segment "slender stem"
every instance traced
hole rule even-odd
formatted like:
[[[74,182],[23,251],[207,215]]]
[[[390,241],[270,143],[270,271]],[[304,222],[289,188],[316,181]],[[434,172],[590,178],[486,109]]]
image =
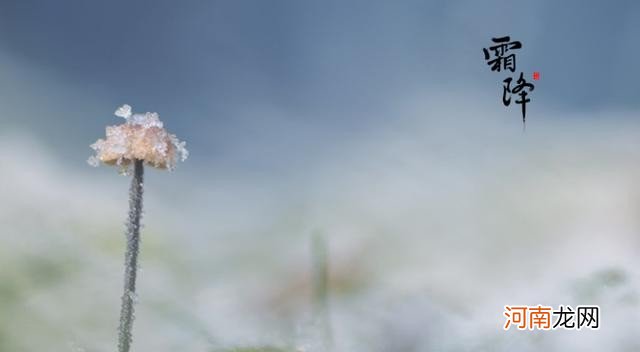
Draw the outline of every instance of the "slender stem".
[[[321,233],[316,233],[313,237],[312,247],[313,261],[313,295],[314,309],[316,310],[316,314],[323,314],[326,309],[328,301],[327,296],[328,271],[327,264],[326,244]]]
[[[325,350],[332,349],[333,342],[331,324],[330,324],[328,291],[329,281],[329,267],[326,241],[324,237],[320,232],[313,235],[312,246],[313,268],[313,299],[316,322],[320,325],[323,337],[324,346]]]
[[[138,259],[140,236],[140,222],[142,213],[143,189],[143,177],[144,169],[142,160],[135,160],[134,165],[134,172],[130,188],[129,211],[126,233],[127,245],[125,256],[125,266],[124,293],[122,297],[122,301],[119,331],[118,352],[129,352],[132,340],[132,333],[131,333],[134,317],[134,307],[136,296],[137,259]]]

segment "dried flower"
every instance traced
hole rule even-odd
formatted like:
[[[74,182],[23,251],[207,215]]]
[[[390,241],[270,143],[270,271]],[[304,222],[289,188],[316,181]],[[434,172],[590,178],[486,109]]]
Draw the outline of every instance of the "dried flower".
[[[129,352],[132,341],[132,330],[136,297],[136,284],[140,243],[140,234],[143,200],[143,188],[144,164],[163,169],[173,169],[179,157],[183,162],[188,155],[184,142],[180,142],[175,135],[169,134],[164,128],[156,113],[132,114],[131,107],[125,104],[116,110],[115,115],[125,119],[127,123],[106,127],[106,139],[100,139],[90,146],[97,152],[87,161],[94,166],[98,166],[100,162],[110,165],[118,165],[125,174],[133,168],[133,175],[130,188],[129,209],[126,232],[127,245],[125,255],[125,269],[124,292],[122,298],[119,331],[118,352]]]
[[[143,114],[133,114],[130,106],[125,104],[115,111],[115,115],[125,119],[127,123],[106,127],[106,139],[98,139],[91,147],[96,151],[96,155],[89,158],[88,163],[93,166],[98,166],[100,162],[109,165],[118,165],[126,174],[134,160],[140,160],[149,165],[161,169],[174,169],[178,159],[184,161],[188,155],[184,142],[179,141],[175,135],[169,133],[164,129],[157,113],[147,112]]]

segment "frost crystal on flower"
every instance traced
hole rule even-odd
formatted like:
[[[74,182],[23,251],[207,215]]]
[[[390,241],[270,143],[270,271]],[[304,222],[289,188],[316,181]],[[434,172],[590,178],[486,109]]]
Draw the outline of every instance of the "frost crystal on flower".
[[[126,104],[124,104],[124,105],[120,107],[115,111],[115,115],[127,119],[131,116],[132,112],[132,109],[130,105]]]
[[[143,114],[132,113],[131,106],[125,104],[115,111],[115,115],[124,118],[126,122],[120,125],[106,127],[106,139],[98,139],[91,147],[96,151],[96,155],[89,158],[88,163],[93,166],[97,166],[101,162],[108,165],[119,165],[125,174],[134,159],[142,160],[148,165],[162,169],[174,169],[178,159],[183,161],[188,157],[188,152],[185,147],[186,143],[180,140],[174,135],[169,133],[164,129],[157,113],[147,112]]]

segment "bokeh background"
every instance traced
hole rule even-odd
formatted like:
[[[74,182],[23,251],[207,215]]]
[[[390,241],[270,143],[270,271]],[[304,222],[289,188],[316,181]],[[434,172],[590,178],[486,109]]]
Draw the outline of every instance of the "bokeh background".
[[[88,167],[89,145],[104,135],[105,126],[122,122],[111,113],[126,102],[137,111],[157,111],[168,129],[186,142],[191,156],[172,173],[148,170],[145,185],[145,211],[134,351],[166,351],[637,351],[640,347],[640,220],[639,114],[640,3],[632,1],[153,1],[0,1],[0,351],[115,351],[123,270],[124,228],[129,180],[110,167]],[[599,331],[503,331],[503,305],[600,305],[602,317]],[[502,34],[524,43],[517,55],[518,71],[542,73],[528,107],[527,131],[523,134],[519,106],[502,107],[502,75],[489,71],[480,50]],[[329,284],[321,300],[314,293],[322,244],[326,243]]]

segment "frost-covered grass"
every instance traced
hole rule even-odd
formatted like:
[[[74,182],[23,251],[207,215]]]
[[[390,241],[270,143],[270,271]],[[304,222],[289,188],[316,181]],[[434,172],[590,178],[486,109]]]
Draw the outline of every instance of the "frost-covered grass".
[[[178,173],[168,176],[150,170],[146,183],[146,216],[138,291],[140,295],[132,351],[319,351],[322,345],[322,327],[315,318],[310,243],[313,232],[320,231],[326,238],[330,261],[328,305],[333,342],[337,351],[566,351],[638,350],[640,341],[637,336],[640,279],[638,221],[640,190],[638,186],[640,146],[635,125],[608,124],[606,130],[583,125],[561,126],[540,136],[531,120],[525,140],[519,135],[490,140],[485,132],[467,133],[455,146],[427,128],[377,135],[320,161],[305,180],[286,184],[287,193],[267,182],[220,174],[220,170],[195,176]],[[3,136],[0,142],[0,199],[0,313],[0,351],[114,351],[122,282],[123,218],[126,212],[128,178],[114,176],[111,170],[84,170],[25,137]],[[503,304],[599,304],[602,308],[602,327],[599,331],[503,332]]]

